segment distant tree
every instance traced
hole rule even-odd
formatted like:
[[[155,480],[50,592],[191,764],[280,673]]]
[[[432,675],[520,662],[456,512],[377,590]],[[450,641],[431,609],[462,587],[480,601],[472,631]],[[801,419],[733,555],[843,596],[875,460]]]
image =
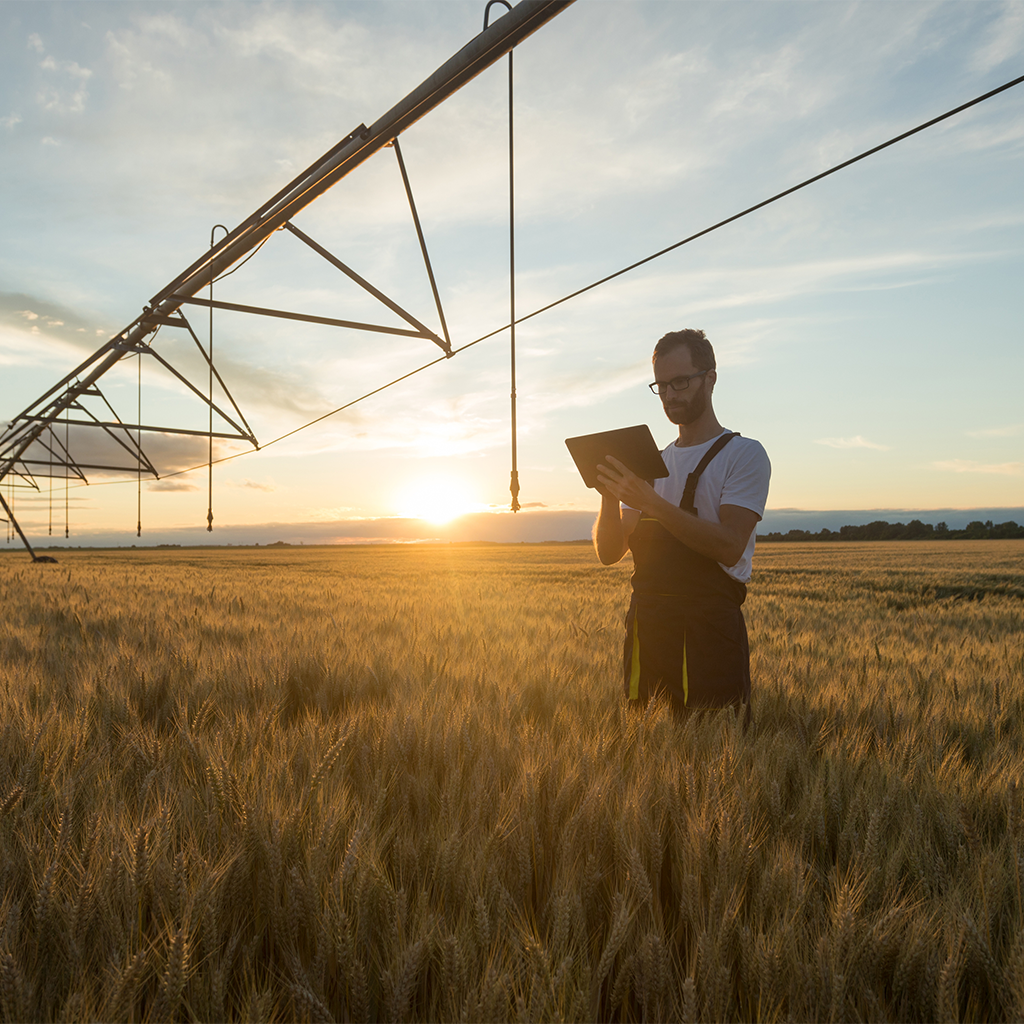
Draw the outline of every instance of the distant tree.
[[[1019,526],[1015,521],[1009,521],[1004,523],[998,524],[989,531],[992,538],[1005,539],[1009,539],[1024,538],[1024,526]]]
[[[775,531],[765,534],[757,534],[760,541],[781,542],[893,540],[948,539],[977,539],[996,538],[1003,539],[1024,538],[1024,526],[1012,521],[995,525],[974,520],[963,530],[951,530],[946,522],[940,522],[934,526],[915,519],[906,524],[877,521],[866,524],[841,526],[837,532],[823,527],[818,533],[794,528],[785,533]]]

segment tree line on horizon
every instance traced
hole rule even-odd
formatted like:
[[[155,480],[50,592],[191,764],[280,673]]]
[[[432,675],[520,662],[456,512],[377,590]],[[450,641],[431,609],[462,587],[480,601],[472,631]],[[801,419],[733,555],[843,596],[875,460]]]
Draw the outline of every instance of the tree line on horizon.
[[[915,519],[907,523],[891,523],[881,520],[861,525],[844,525],[836,532],[824,527],[817,533],[808,530],[792,529],[784,533],[777,531],[758,535],[757,540],[775,542],[836,541],[923,540],[946,540],[1017,539],[1024,538],[1024,527],[1013,521],[995,524],[991,521],[972,521],[962,530],[951,529],[944,521],[933,525]]]

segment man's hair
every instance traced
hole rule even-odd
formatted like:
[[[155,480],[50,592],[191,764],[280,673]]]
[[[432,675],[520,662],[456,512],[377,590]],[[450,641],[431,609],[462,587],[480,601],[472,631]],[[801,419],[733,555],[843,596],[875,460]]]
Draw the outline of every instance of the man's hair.
[[[663,336],[655,345],[652,362],[681,346],[688,349],[691,359],[696,370],[701,371],[716,369],[714,350],[704,331],[695,329],[685,329],[677,331],[670,332]]]

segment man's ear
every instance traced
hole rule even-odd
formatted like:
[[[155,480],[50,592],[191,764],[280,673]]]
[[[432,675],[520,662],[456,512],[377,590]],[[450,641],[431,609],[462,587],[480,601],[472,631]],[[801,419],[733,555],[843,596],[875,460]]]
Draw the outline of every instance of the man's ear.
[[[717,380],[717,370],[714,368],[708,371],[707,378],[712,390]]]

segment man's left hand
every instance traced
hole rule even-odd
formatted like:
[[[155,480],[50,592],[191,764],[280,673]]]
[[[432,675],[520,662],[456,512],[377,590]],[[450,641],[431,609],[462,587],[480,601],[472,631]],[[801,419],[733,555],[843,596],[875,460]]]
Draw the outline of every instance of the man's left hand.
[[[638,477],[619,460],[610,455],[596,467],[600,489],[610,493],[621,502],[630,507],[650,513],[662,500],[648,482]]]

